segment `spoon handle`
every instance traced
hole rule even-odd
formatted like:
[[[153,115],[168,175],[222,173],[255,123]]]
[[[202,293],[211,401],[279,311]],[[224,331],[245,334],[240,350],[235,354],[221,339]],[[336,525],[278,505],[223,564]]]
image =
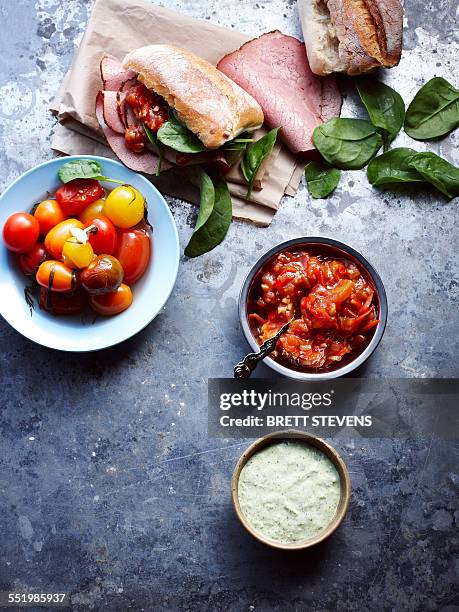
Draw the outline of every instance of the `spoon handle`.
[[[260,347],[259,351],[255,353],[250,353],[245,356],[244,359],[237,363],[234,368],[234,378],[242,380],[249,378],[256,367],[259,361],[263,359],[273,352],[281,335],[286,332],[290,325],[291,321],[287,321],[276,334],[264,342]]]

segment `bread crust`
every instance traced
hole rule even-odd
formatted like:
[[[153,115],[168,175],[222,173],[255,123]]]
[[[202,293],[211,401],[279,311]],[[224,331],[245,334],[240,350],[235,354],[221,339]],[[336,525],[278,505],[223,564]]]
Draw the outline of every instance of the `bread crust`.
[[[403,12],[399,0],[327,0],[327,4],[339,41],[339,56],[347,65],[347,73],[351,75],[359,74],[380,66],[391,67],[399,62],[401,53]]]
[[[175,109],[179,117],[191,131],[195,133],[207,148],[212,149],[218,148],[244,131],[250,131],[260,128],[264,120],[262,108],[250,95],[208,62],[190,52],[171,45],[150,45],[131,52],[123,59],[123,67],[133,69],[138,75],[138,80],[151,90],[162,96],[171,107]]]
[[[332,72],[345,72],[351,75],[361,74],[378,67],[393,67],[399,63],[402,47],[403,11],[400,0],[298,0],[299,9],[309,61],[313,72],[323,76]]]

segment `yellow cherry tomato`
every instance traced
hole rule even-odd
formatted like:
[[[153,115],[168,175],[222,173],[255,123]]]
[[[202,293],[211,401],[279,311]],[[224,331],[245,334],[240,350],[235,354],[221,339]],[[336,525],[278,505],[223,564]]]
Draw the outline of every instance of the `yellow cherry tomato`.
[[[94,252],[91,244],[87,241],[84,245],[74,237],[71,237],[65,242],[62,253],[64,263],[71,268],[85,268],[90,264],[94,257]]]
[[[79,216],[78,219],[84,224],[94,219],[99,217],[105,213],[103,211],[105,203],[105,199],[101,198],[87,206]]]
[[[49,231],[45,238],[45,247],[50,256],[55,259],[62,259],[62,251],[65,243],[71,236],[71,228],[83,228],[83,224],[81,221],[72,218],[60,222]]]
[[[145,202],[143,195],[133,187],[129,185],[122,185],[112,190],[107,197],[104,206],[104,214],[112,221],[115,226],[122,228],[129,228],[138,224],[144,218]]]

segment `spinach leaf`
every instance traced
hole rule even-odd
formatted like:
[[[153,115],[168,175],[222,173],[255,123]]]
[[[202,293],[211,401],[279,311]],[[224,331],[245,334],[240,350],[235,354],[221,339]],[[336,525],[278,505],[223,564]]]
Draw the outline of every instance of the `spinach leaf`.
[[[67,183],[75,179],[82,178],[90,178],[103,181],[112,182],[120,184],[124,184],[124,181],[113,179],[103,176],[102,171],[102,166],[97,161],[89,159],[80,159],[76,160],[73,160],[65,164],[59,169],[58,174],[59,178],[63,183]]]
[[[169,120],[160,127],[157,133],[157,139],[163,144],[181,153],[196,153],[206,151],[207,149],[197,136],[192,132],[172,113]]]
[[[324,198],[331,194],[335,189],[340,181],[341,173],[340,169],[334,168],[325,162],[319,161],[311,161],[306,165],[305,174],[309,193],[314,198]]]
[[[143,127],[148,139],[156,148],[158,152],[158,162],[156,172],[156,176],[160,176],[162,162],[164,157],[164,149],[162,145],[158,140],[157,133],[153,132],[148,126],[144,124]]]
[[[439,76],[428,81],[417,93],[408,107],[405,119],[405,132],[412,138],[420,140],[426,140],[445,135],[459,125],[459,90],[455,89],[449,82]]]
[[[376,130],[370,121],[347,118],[334,118],[316,127],[313,134],[313,142],[326,161],[332,165],[344,169],[359,169],[366,165],[371,158],[377,153],[383,142],[382,136]]]
[[[247,199],[250,199],[255,179],[262,163],[271,153],[276,142],[278,133],[281,128],[279,127],[273,129],[260,139],[247,148],[243,158],[241,161],[241,169],[244,177],[248,184]]]
[[[400,147],[402,148],[395,148],[372,159],[369,164],[367,170],[367,176],[369,181],[372,185],[381,187],[393,185],[399,183],[424,182],[425,179],[413,168],[409,166],[409,162],[413,156],[417,154],[415,150],[408,148]]]
[[[448,198],[452,198],[459,195],[459,169],[451,164],[446,160],[431,152],[425,152],[423,153],[418,153],[409,159],[408,165],[413,168],[423,176],[425,180],[433,185]]]
[[[203,219],[205,215],[201,216],[202,207],[208,205],[204,203],[204,198],[209,197],[207,178],[204,182],[206,194],[203,193],[203,182],[201,178],[201,207],[196,226],[193,234],[185,250],[185,255],[189,257],[197,257],[211,250],[221,243],[226,235],[232,219],[232,203],[230,194],[226,182],[221,178],[213,180],[214,196],[214,203],[210,214],[205,222],[198,227],[199,223]]]
[[[200,208],[194,231],[195,234],[207,221],[211,215],[215,204],[215,189],[211,178],[204,170],[200,169],[200,178],[199,182],[200,190]]]
[[[390,141],[392,141],[398,133],[403,125],[405,114],[405,104],[400,94],[390,87],[380,81],[376,81],[367,77],[356,78],[356,86],[360,97],[369,115],[371,122],[374,126],[383,130],[384,148],[386,150]]]
[[[240,159],[247,147],[249,143],[253,142],[253,138],[248,138],[248,134],[244,133],[239,137],[234,139],[226,143],[222,148],[224,150],[224,154],[227,161],[230,166],[234,165]]]

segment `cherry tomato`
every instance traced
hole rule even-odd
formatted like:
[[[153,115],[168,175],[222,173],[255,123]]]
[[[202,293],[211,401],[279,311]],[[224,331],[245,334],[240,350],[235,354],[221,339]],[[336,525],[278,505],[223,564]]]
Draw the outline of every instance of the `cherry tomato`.
[[[62,253],[64,263],[72,268],[86,268],[94,258],[94,252],[90,242],[82,243],[76,238],[72,236],[73,237],[68,238],[64,245]]]
[[[104,214],[113,222],[115,226],[122,228],[129,228],[135,226],[143,219],[145,212],[145,201],[143,195],[133,187],[129,185],[122,185],[112,190],[107,197],[104,208]]]
[[[105,203],[105,199],[101,198],[87,206],[79,216],[79,220],[85,224],[89,221],[91,221],[95,218],[99,217],[103,215],[103,210]]]
[[[132,304],[133,298],[131,288],[125,284],[121,284],[115,292],[112,292],[101,295],[90,295],[90,307],[98,314],[106,316],[115,315],[120,313],[127,309]]]
[[[81,283],[84,289],[89,293],[94,295],[107,293],[115,291],[122,284],[124,272],[120,263],[116,258],[109,255],[98,255],[81,273]]]
[[[25,253],[17,255],[17,262],[19,267],[24,274],[28,276],[35,274],[40,264],[47,259],[47,253],[45,248],[42,243],[37,242],[32,248],[31,250]]]
[[[34,212],[34,216],[38,220],[40,228],[40,234],[44,236],[56,225],[66,219],[66,217],[57,201],[50,198],[39,203]]]
[[[71,293],[59,293],[55,291],[51,291],[41,286],[39,297],[39,305],[40,309],[44,310],[54,315],[79,315],[84,311],[87,305],[88,301],[87,293],[81,290],[77,290]]]
[[[108,217],[104,216],[100,216],[85,223],[84,229],[93,226],[95,227],[95,231],[89,234],[89,240],[95,253],[98,254],[105,254],[112,255],[115,250],[117,239],[116,229]]]
[[[60,292],[68,292],[72,291],[76,288],[77,280],[77,275],[75,270],[73,270],[60,261],[52,260],[46,260],[39,267],[36,275],[36,279],[39,285],[53,291]]]
[[[120,261],[124,271],[124,280],[127,284],[131,285],[137,282],[143,275],[149,263],[151,254],[151,241],[147,230],[139,228],[131,228],[127,229],[119,229],[117,232],[117,242],[114,254],[116,258]]]
[[[83,228],[83,223],[77,219],[68,219],[58,224],[49,231],[45,238],[45,247],[48,253],[55,259],[62,259],[62,251],[65,243],[71,236],[70,230],[73,228]]]
[[[38,238],[40,229],[38,220],[33,216],[27,213],[20,212],[10,216],[5,223],[3,230],[3,239],[6,246],[9,250],[18,253],[25,253],[31,250]]]
[[[104,190],[98,181],[94,179],[75,179],[61,186],[56,192],[56,198],[62,209],[65,215],[69,216],[81,214],[86,207],[90,204],[101,198],[104,194]]]

